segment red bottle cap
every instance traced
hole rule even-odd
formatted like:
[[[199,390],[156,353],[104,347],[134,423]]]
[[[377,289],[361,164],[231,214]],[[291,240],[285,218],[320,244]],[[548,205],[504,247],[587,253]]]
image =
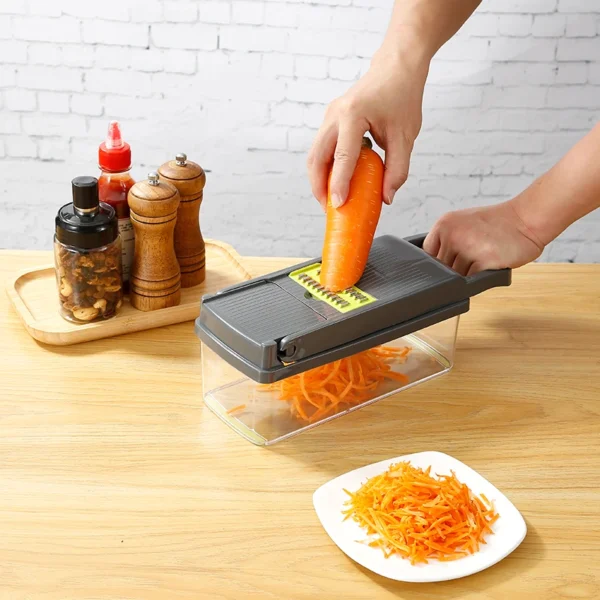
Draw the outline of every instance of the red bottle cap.
[[[129,145],[122,140],[119,123],[116,121],[111,121],[108,128],[108,134],[106,140],[99,146],[99,165],[102,170],[112,172],[120,172],[129,170],[131,167],[131,149]]]

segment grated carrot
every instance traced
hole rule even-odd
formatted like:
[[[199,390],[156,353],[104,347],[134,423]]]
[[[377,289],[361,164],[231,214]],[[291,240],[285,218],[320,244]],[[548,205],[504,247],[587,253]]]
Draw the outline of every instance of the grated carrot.
[[[236,406],[235,406],[227,410],[227,414],[230,415],[239,412],[243,411],[246,407],[246,404],[241,404]]]
[[[381,549],[386,559],[395,554],[410,560],[411,564],[426,563],[432,558],[443,562],[456,560],[478,551],[480,544],[485,544],[485,535],[493,533],[491,526],[499,517],[492,504],[484,495],[475,496],[467,486],[459,481],[454,473],[440,476],[436,479],[430,475],[431,467],[424,470],[403,462],[392,466],[384,473],[370,478],[355,493],[344,490],[350,498],[345,505],[350,507],[342,511],[345,520],[351,518],[363,528],[372,539],[365,542],[371,547]]]
[[[412,348],[406,347],[399,348],[380,346],[285,379],[278,383],[261,386],[261,390],[278,392],[280,400],[289,403],[292,414],[297,418],[308,423],[312,423],[357,405],[376,396],[375,390],[387,381],[396,381],[405,384],[409,381],[407,376],[392,370],[391,362],[404,364]]]

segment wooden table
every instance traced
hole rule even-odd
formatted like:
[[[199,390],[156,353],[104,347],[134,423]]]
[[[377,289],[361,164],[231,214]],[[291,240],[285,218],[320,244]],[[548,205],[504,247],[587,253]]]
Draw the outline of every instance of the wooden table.
[[[470,313],[461,319],[456,367],[450,374],[267,449],[254,447],[226,427],[202,405],[199,344],[189,323],[66,348],[42,347],[27,335],[2,292],[0,296],[0,599],[228,599],[361,599],[542,600],[600,598],[600,265],[532,265],[515,273],[513,287],[493,290],[473,299]],[[511,498],[528,522],[529,534],[519,549],[495,567],[465,579],[437,584],[408,585],[385,580],[354,564],[327,538],[312,508],[312,492],[328,479],[367,463],[426,449],[445,451],[477,469]],[[0,252],[0,280],[15,270],[50,261],[49,253]],[[246,265],[256,274],[282,267],[293,260],[247,259]]]

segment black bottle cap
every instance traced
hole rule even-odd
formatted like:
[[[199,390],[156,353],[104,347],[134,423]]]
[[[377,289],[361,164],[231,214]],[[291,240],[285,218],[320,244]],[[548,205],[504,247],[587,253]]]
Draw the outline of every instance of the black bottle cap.
[[[96,208],[99,206],[98,186],[98,181],[95,177],[87,176],[80,176],[72,180],[72,190],[73,204],[76,209],[86,210]]]
[[[98,193],[98,182],[96,178],[84,176],[73,179],[72,184],[73,202],[65,205],[59,209],[55,222],[55,234],[58,241],[66,245],[87,250],[105,246],[115,241],[119,234],[117,217],[115,211],[110,205],[99,202]]]

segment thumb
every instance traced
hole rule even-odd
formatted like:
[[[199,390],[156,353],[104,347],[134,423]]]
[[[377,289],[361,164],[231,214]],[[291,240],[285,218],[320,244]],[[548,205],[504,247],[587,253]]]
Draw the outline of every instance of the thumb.
[[[391,204],[397,191],[406,181],[408,176],[410,159],[413,144],[408,140],[404,134],[400,133],[388,141],[385,156],[385,170],[383,186],[383,194],[384,202],[389,205]]]

